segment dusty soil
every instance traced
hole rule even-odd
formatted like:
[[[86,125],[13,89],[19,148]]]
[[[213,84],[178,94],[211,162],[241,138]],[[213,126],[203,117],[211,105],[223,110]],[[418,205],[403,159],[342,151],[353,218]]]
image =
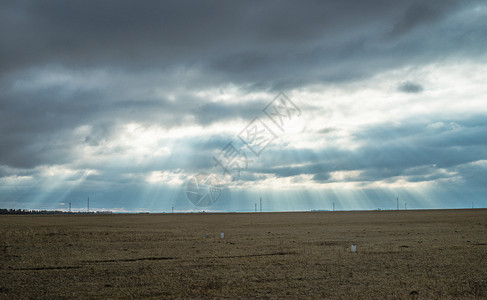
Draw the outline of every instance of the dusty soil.
[[[0,216],[0,298],[220,298],[343,298],[380,299],[487,298],[487,210],[437,210],[431,211],[319,212],[289,213],[88,215],[14,216]],[[357,253],[350,253],[351,243],[357,244]],[[224,239],[220,239],[220,231],[225,233]]]

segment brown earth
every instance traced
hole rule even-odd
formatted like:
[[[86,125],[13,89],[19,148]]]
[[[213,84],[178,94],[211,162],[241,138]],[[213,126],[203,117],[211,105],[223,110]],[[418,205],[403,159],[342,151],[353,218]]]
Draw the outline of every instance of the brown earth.
[[[0,216],[0,298],[178,298],[341,298],[382,299],[487,298],[487,210],[436,210],[430,211],[312,212],[288,213],[222,214],[173,214]],[[351,243],[357,244],[357,253],[350,253]],[[224,239],[220,239],[220,231],[225,233]]]

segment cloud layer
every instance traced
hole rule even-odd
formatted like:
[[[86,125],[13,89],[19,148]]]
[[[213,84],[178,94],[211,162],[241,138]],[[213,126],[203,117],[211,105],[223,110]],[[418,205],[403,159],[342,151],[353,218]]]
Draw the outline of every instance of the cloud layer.
[[[193,174],[215,169],[213,158],[231,141],[239,143],[238,134],[257,116],[265,117],[262,110],[282,90],[301,108],[302,115],[258,157],[254,157],[214,208],[220,210],[251,210],[258,193],[273,200],[270,210],[327,208],[332,201],[339,201],[344,209],[377,208],[400,194],[418,207],[462,207],[471,202],[462,195],[485,206],[486,138],[485,78],[487,38],[487,6],[481,1],[324,1],[214,2],[160,1],[91,1],[38,3],[34,1],[3,1],[0,12],[0,207],[50,208],[69,201],[80,201],[90,195],[99,199],[99,208],[161,211],[175,205],[186,210],[198,209],[185,199],[184,184]]]

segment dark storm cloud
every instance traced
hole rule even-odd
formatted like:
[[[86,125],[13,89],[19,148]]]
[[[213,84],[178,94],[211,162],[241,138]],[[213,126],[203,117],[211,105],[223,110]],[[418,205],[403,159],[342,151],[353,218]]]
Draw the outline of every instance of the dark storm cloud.
[[[430,1],[426,4],[418,1],[406,1],[396,2],[379,0],[366,2],[352,1],[260,2],[256,1],[236,2],[220,1],[216,2],[164,1],[145,1],[141,3],[129,1],[50,1],[46,3],[31,1],[5,1],[0,17],[1,59],[0,71],[4,72],[51,64],[59,64],[71,68],[120,68],[132,71],[157,68],[168,71],[177,66],[197,67],[219,78],[231,76],[230,80],[252,83],[257,78],[262,82],[272,74],[274,84],[316,80],[320,81],[320,69],[326,67],[331,69],[348,61],[362,62],[382,56],[402,57],[421,56],[423,44],[415,52],[404,54],[400,48],[406,46],[387,41],[387,37],[390,32],[395,36],[407,34],[417,27],[428,24],[431,38],[441,41],[442,36],[437,34],[441,26],[436,24],[460,5],[466,6],[471,2],[449,1]],[[453,48],[434,47],[440,53],[451,53],[466,45],[452,44]],[[365,63],[360,71],[366,73],[375,72]],[[347,72],[358,68],[355,63],[349,66]],[[388,64],[401,64],[401,60],[397,60]],[[323,76],[332,80],[332,74]]]

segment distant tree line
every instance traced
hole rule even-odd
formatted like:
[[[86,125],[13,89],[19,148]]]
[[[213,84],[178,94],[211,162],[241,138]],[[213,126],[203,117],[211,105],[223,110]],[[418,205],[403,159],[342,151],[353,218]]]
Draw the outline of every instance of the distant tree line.
[[[0,209],[0,215],[16,215],[37,214],[110,214],[113,212],[109,211],[105,211],[83,212],[72,212],[56,210],[36,210],[16,209]]]

